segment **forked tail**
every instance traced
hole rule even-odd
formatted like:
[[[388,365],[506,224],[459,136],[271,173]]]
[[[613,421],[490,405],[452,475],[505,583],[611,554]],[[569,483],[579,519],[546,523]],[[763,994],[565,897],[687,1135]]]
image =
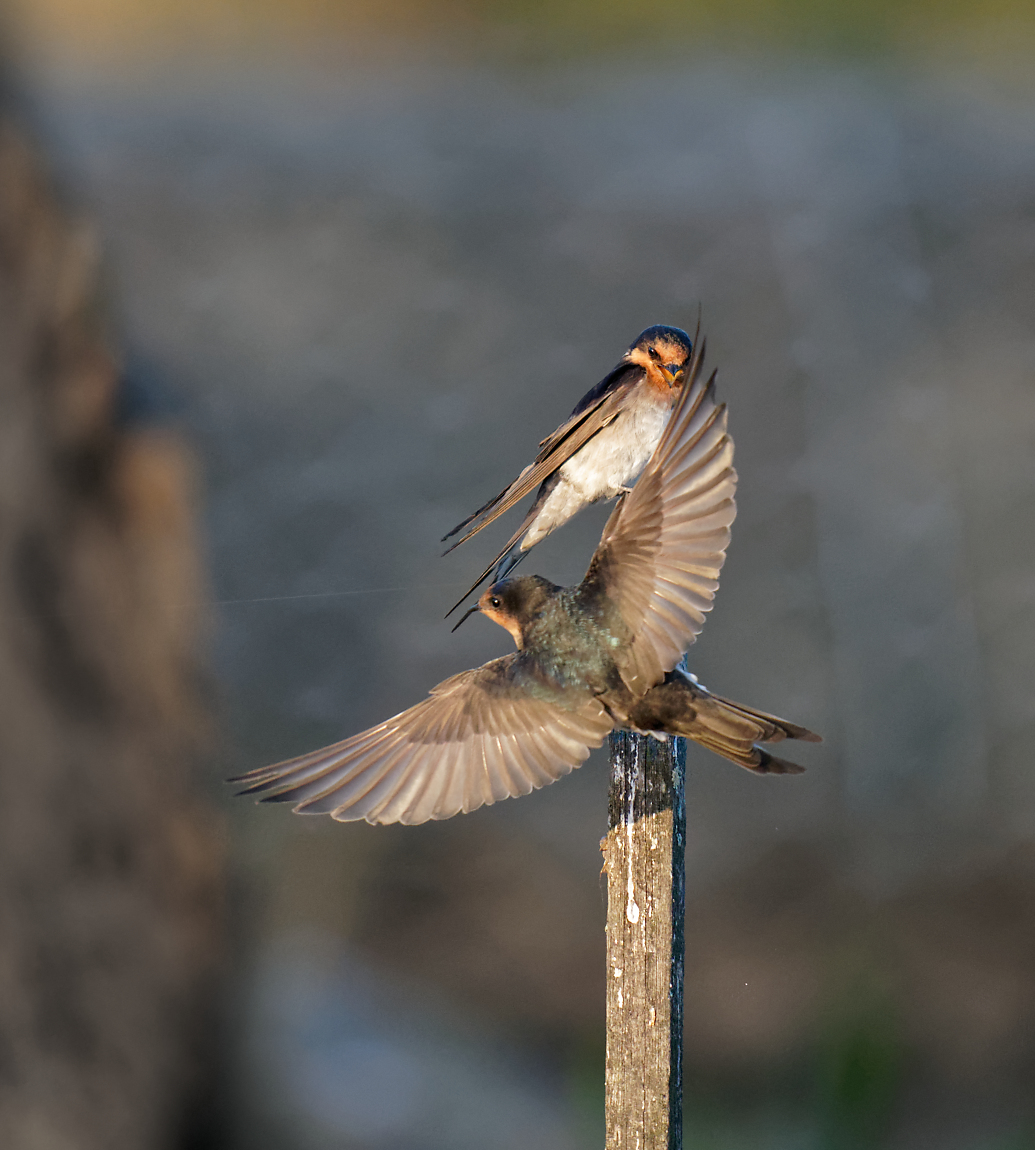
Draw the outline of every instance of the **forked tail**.
[[[646,693],[629,713],[629,725],[641,731],[654,731],[687,737],[748,770],[761,774],[798,774],[805,770],[800,765],[773,755],[758,744],[778,742],[787,739],[815,742],[822,741],[821,737],[808,729],[772,715],[710,693],[691,677],[677,670],[669,673],[662,682]]]

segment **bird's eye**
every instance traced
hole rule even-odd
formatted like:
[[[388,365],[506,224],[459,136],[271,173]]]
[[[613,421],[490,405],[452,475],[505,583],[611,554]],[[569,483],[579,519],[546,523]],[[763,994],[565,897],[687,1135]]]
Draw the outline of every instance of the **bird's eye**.
[[[497,609],[501,606],[501,600],[497,597],[491,597],[489,601],[492,608]]]
[[[648,352],[651,358],[657,362],[660,362],[661,357],[654,346],[648,347]]]

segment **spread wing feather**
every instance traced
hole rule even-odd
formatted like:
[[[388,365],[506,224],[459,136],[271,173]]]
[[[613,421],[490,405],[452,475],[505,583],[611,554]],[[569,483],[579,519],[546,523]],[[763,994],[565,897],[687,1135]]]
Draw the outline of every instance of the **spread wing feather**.
[[[664,434],[635,487],[611,515],[582,587],[588,596],[606,595],[617,607],[632,639],[619,664],[624,683],[640,696],[672,669],[702,628],[706,613],[711,609],[735,513],[736,473],[733,468],[733,443],[726,430],[726,406],[715,403],[714,372],[706,383],[702,379],[703,345],[689,368],[687,383]]]
[[[415,823],[444,818],[531,791],[556,780],[584,762],[591,748],[599,746],[614,723],[597,700],[585,696],[572,711],[550,696],[549,691],[530,685],[529,670],[519,652],[445,680],[431,691],[429,698],[377,726],[331,746],[276,765],[260,768],[233,780],[247,784],[242,793],[266,793],[263,801],[292,802],[299,813],[328,813],[340,821],[364,819],[372,823]]]

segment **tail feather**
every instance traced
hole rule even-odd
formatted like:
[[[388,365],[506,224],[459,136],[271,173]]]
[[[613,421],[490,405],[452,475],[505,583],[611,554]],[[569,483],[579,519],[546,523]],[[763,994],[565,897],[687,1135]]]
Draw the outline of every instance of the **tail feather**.
[[[628,716],[629,725],[644,731],[661,731],[689,738],[740,766],[759,774],[799,774],[805,769],[799,765],[773,755],[757,744],[792,739],[813,742],[822,741],[820,736],[806,728],[710,693],[691,678],[678,671],[674,671],[639,700]]]
[[[821,738],[813,732],[774,716],[708,693],[702,691],[693,701],[694,716],[686,726],[685,734],[715,752],[745,768],[759,774],[799,774],[805,770],[800,765],[773,755],[756,744],[778,742],[789,738],[815,742]]]
[[[823,742],[822,737],[808,729],[773,715],[709,693],[710,698],[731,710],[772,728],[773,734],[759,741],[774,742],[787,738],[810,742]]]
[[[758,774],[786,774],[791,775],[804,773],[805,768],[795,762],[773,755],[762,747],[755,745],[746,750],[723,741],[710,739],[699,733],[693,733],[688,736],[699,744],[744,768]]]

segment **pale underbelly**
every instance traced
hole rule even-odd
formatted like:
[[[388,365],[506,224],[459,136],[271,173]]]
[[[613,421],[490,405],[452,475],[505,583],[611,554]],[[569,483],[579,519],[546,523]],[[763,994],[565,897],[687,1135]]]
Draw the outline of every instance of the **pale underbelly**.
[[[615,498],[632,484],[644,468],[663,432],[671,413],[671,408],[651,403],[637,410],[624,412],[617,420],[599,433],[560,468],[556,485],[545,501],[537,518],[522,541],[522,550],[526,550],[564,523],[585,506],[598,501]]]

